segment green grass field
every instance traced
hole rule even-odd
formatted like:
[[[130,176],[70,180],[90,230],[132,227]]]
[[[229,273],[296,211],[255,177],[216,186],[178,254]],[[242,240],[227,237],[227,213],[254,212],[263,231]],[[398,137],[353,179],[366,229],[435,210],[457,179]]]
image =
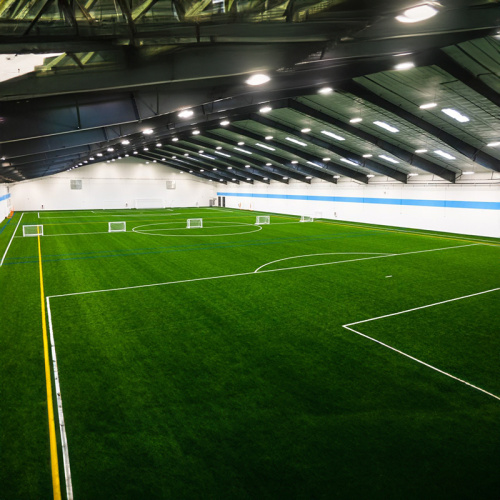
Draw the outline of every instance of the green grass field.
[[[52,493],[39,269],[38,237],[22,237],[24,225],[42,224],[41,249],[48,326],[55,343],[74,499],[349,499],[353,498],[436,499],[498,499],[500,487],[500,240],[330,221],[300,222],[298,217],[271,214],[271,225],[255,226],[256,213],[214,208],[192,209],[18,213],[0,226],[1,291],[0,354],[1,436],[0,499],[49,499]],[[63,498],[66,492],[59,423],[55,421]],[[108,233],[109,221],[126,221],[127,232]],[[203,229],[186,229],[186,218],[203,218]]]

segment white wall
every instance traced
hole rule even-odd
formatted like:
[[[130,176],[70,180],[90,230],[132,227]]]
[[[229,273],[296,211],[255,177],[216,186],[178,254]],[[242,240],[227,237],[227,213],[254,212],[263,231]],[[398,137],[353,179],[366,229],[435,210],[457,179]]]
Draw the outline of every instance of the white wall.
[[[0,184],[0,222],[4,220],[9,214],[11,210],[11,201],[9,194],[9,190],[6,184]]]
[[[290,181],[289,185],[272,182],[269,186],[259,183],[252,186],[219,186],[218,193],[280,195],[278,199],[246,196],[226,196],[226,206],[268,212],[310,215],[332,219],[466,234],[496,237],[500,237],[500,177],[488,175],[483,179],[476,175],[474,180],[455,184],[428,182],[422,181],[404,184],[385,181],[383,177],[371,179],[370,184],[363,185],[350,181],[340,181],[337,185],[314,179],[310,185],[296,181]],[[453,208],[449,206],[418,206],[404,205],[408,200],[434,200],[441,202],[491,202],[496,209],[460,208]],[[358,198],[357,200],[343,201],[336,200],[324,201],[309,199],[293,199],[294,195],[298,197],[317,196]],[[363,198],[402,200],[403,204],[367,203]],[[281,199],[283,194],[292,197],[287,199]]]
[[[136,199],[164,199],[166,206],[204,206],[209,205],[209,200],[215,197],[217,184],[207,181],[160,164],[151,162],[147,164],[142,159],[126,158],[110,163],[97,163],[51,176],[15,183],[10,188],[16,211],[25,211],[118,208],[134,208]],[[70,179],[82,179],[82,190],[70,190]],[[176,189],[166,189],[166,180],[176,180]]]

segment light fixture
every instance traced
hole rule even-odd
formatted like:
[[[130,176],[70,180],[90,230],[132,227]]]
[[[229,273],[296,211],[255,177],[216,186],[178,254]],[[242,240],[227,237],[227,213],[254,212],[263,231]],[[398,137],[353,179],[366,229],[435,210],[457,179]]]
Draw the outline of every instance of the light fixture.
[[[216,150],[220,150],[223,148],[221,146],[217,146],[216,149]]]
[[[228,170],[232,170],[232,167],[230,166],[227,167]]]
[[[272,163],[268,162],[267,164],[266,162],[266,166],[272,166]]]
[[[149,135],[153,134],[153,130],[151,129],[146,129],[142,131],[144,133],[142,134]]]
[[[215,151],[215,153],[220,155],[226,157],[230,158],[231,157],[230,155],[219,151]]]
[[[125,157],[129,157],[130,155],[129,154],[125,154]]]
[[[488,147],[495,147],[500,146],[500,141],[495,141],[497,142],[492,142],[487,144]]]
[[[273,136],[269,135],[267,136],[265,136],[265,140],[272,140],[273,138]]]
[[[268,180],[268,177],[264,177],[263,180]]]
[[[198,152],[199,154],[203,154],[204,152],[204,150],[199,150]]]
[[[425,103],[419,106],[420,109],[430,109],[436,107],[437,107],[437,103],[433,102],[428,102],[430,103]]]
[[[322,166],[310,161],[305,162],[310,165],[315,167],[319,167],[321,168]]]
[[[358,123],[362,122],[363,119],[359,117],[354,118],[350,119],[350,123]]]
[[[403,70],[407,70],[415,67],[415,64],[412,62],[408,61],[406,62],[400,63],[395,66],[394,65],[394,69],[399,71]]]
[[[97,153],[98,158],[99,157],[102,157],[104,155],[101,153]]]
[[[456,158],[450,154],[445,152],[441,150],[435,150],[434,153],[446,159],[451,160],[455,160]]]
[[[334,175],[333,178],[338,179],[340,178],[340,175]]]
[[[368,178],[372,178],[375,176],[372,174],[367,174],[366,177]]]
[[[213,168],[213,171],[217,171],[217,168]]]
[[[139,153],[137,151],[133,151],[134,156],[135,155]]]
[[[236,179],[234,178],[232,178],[232,181],[236,181]]]
[[[192,117],[194,113],[193,110],[189,109],[184,109],[178,113],[178,117],[181,118],[188,118]]]
[[[396,133],[399,132],[399,129],[390,125],[385,122],[379,121],[374,121],[373,123],[378,126],[385,129],[392,133]]]
[[[90,157],[90,158],[88,159],[92,161],[96,159],[94,157]]]
[[[184,153],[184,157],[189,157],[189,153]]]
[[[238,146],[243,146],[245,144],[244,141],[240,141],[236,144],[238,144]]]
[[[177,142],[179,139],[177,137],[173,137],[172,140],[173,142]]]
[[[261,108],[260,107],[259,112],[263,113],[267,113],[271,111],[272,109],[273,108],[269,106],[265,106]]]
[[[331,159],[330,157],[326,157],[322,159],[322,161],[327,162],[331,160]]]
[[[235,150],[251,155],[253,154],[251,152],[241,148],[235,147],[234,148]],[[265,146],[266,148],[268,147],[266,146]]]
[[[281,179],[285,180],[288,180],[288,177],[284,177]]]
[[[416,152],[414,153],[422,154],[428,152],[428,150],[426,149],[418,149],[414,151]]]
[[[171,158],[175,160],[177,157],[175,155],[171,157]]]
[[[361,156],[364,158],[370,158],[374,156],[371,154],[365,154]]]
[[[294,164],[298,164],[298,161],[296,160],[292,160],[291,163]]]
[[[200,172],[204,172],[204,169],[200,169]]]
[[[130,141],[126,139],[124,140],[122,140],[121,143],[123,145],[129,145],[130,143]]]
[[[340,141],[344,141],[345,139],[345,138],[336,134],[335,133],[323,130],[322,129],[321,133],[327,136],[335,139]]]
[[[302,130],[301,128],[301,133],[308,133],[312,130],[309,128],[303,128]]]
[[[145,164],[149,164],[149,161],[146,161]],[[114,161],[113,159],[112,161]]]
[[[304,178],[308,179],[312,179],[312,176],[307,176]]]
[[[294,143],[303,147],[307,147],[307,144],[303,142],[293,138],[289,137],[285,137],[285,141],[286,140],[290,142]]]
[[[252,86],[256,86],[261,85],[270,81],[270,77],[264,74],[260,73],[256,73],[248,78],[245,83]]]
[[[193,130],[192,133],[192,135],[199,135],[200,133],[200,131],[198,130]]]
[[[471,120],[466,116],[462,114],[458,111],[454,109],[450,108],[445,108],[441,110],[441,111],[452,118],[461,123],[465,123],[469,121]]]
[[[333,91],[334,90],[330,87],[323,87],[319,89],[318,92],[319,93],[323,95],[327,95],[332,93]]]
[[[148,151],[150,149],[148,147],[144,147],[143,149],[144,151]]]
[[[472,171],[464,171],[463,170],[462,175],[471,175],[475,173]]]
[[[164,157],[160,160],[165,161],[166,161],[166,158]],[[126,154],[126,156],[127,156],[127,155]]]
[[[110,147],[108,147],[107,150],[109,152],[113,152],[114,150],[114,148]]]
[[[190,169],[189,173],[193,173],[192,169],[191,171]]]
[[[221,127],[222,126],[226,126],[230,124],[229,120],[224,120],[220,122]]]
[[[246,166],[245,164],[245,168],[250,168],[250,165],[247,164]]]
[[[162,143],[158,142],[156,145],[156,147],[162,147]]]
[[[429,19],[436,15],[438,12],[438,10],[428,3],[427,3],[407,9],[403,13],[403,14],[396,17],[396,20],[402,23],[414,23]]]
[[[382,154],[383,155],[378,155],[379,157],[380,158],[385,160],[389,162],[394,164],[398,164],[400,162],[392,158]]]
[[[417,173],[409,173],[408,176],[410,177],[414,177],[420,175]]]
[[[246,178],[247,181],[250,181],[252,179],[250,178]]]
[[[348,164],[355,166],[357,166],[359,165],[355,162],[345,158],[341,158],[340,161],[341,161]]]

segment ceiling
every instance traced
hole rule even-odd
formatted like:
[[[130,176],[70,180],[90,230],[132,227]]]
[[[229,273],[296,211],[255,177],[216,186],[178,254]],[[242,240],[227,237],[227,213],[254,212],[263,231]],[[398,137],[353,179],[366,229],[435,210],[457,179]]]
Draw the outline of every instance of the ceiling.
[[[133,154],[146,161],[162,163],[203,178],[228,184],[297,180],[306,183],[318,178],[335,184],[344,177],[366,185],[375,176],[401,183],[414,182],[419,174],[434,182],[455,183],[470,175],[497,180],[500,167],[500,0],[443,0],[439,3],[404,0],[85,0],[0,0],[0,72],[12,67],[15,74],[26,62],[26,54],[41,54],[31,72],[0,81],[0,182],[14,182],[46,176],[96,162],[117,161]],[[439,13],[426,21],[405,24],[396,20],[406,9],[425,3],[433,5]],[[257,73],[269,75],[270,82],[250,87],[245,80]],[[193,116],[181,118],[179,112],[189,108]],[[395,69],[400,63],[408,63],[409,69]]]

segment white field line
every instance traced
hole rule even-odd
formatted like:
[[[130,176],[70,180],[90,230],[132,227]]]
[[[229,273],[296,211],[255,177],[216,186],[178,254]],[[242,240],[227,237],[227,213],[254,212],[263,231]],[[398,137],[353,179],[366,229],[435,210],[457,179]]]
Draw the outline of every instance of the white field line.
[[[262,230],[262,226],[257,226],[257,228],[251,231],[247,231],[239,233],[227,233],[219,234],[215,233],[211,234],[190,234],[186,233],[178,234],[164,234],[156,233],[149,231],[142,231],[144,230],[136,231],[135,229],[131,230],[137,234],[149,236],[174,237],[210,237],[233,236],[249,234]],[[237,227],[235,226],[210,226],[202,229],[210,229],[214,227]],[[255,228],[254,224],[248,224],[249,227]],[[185,227],[176,229],[178,230],[188,229]],[[166,229],[162,231],[171,231],[175,229]]]
[[[255,274],[262,268],[277,262],[298,258],[299,258],[328,255],[396,255],[394,254],[383,253],[377,252],[338,252],[334,253],[328,253],[308,254],[288,257],[269,262],[261,266],[254,271]],[[333,264],[332,262],[327,264]]]
[[[259,274],[298,269],[319,266],[341,264],[372,259],[403,256],[407,255],[438,251],[449,250],[459,248],[474,246],[478,246],[480,244],[470,244],[468,245],[464,245],[447,247],[427,250],[409,252],[398,254],[380,255],[359,259],[354,259],[346,261],[342,261],[331,263],[323,263],[292,267],[260,271],[259,273],[251,272],[237,273],[233,274],[198,278],[191,279],[149,284],[115,288],[109,289],[104,289],[63,294],[53,295],[49,298],[61,297],[99,293],[144,288],[177,284],[192,282],[229,278],[234,277],[255,275]]]
[[[50,237],[59,236],[57,237],[66,236],[77,236],[84,235],[105,234],[110,234],[109,230],[104,232],[100,232],[80,233],[67,233],[53,234],[49,234],[39,235],[42,237]],[[22,236],[16,236],[16,238],[22,238]],[[132,232],[130,231],[119,231],[122,232]]]
[[[140,232],[165,231],[174,231],[178,230],[189,229],[184,225],[181,227],[174,228],[154,229],[155,228],[147,229],[140,229],[143,228],[149,228],[152,226],[156,226],[166,224],[179,224],[183,222],[166,222],[164,223],[159,223],[143,225],[134,227],[132,231],[136,232]],[[247,223],[225,222],[218,221],[220,222],[218,223],[223,225],[205,225],[202,229],[224,228],[231,227],[254,227],[255,225],[251,223]]]
[[[60,432],[61,446],[63,457],[64,470],[67,496],[67,500],[73,500],[73,493],[69,454],[63,410],[61,393],[58,370],[55,344],[53,332],[50,303],[49,297],[46,298],[48,316],[48,320],[50,336],[53,374],[55,383],[57,405],[58,411],[58,417]]]
[[[468,295],[447,300],[414,308],[394,313],[376,317],[348,324],[342,326],[346,329],[368,339],[418,363],[468,386],[500,401],[500,397],[453,375],[410,355],[378,340],[367,335],[351,327],[351,326],[360,324],[406,313],[443,304],[476,296],[497,291],[499,292],[500,288],[493,289]]]
[[[5,258],[16,233],[20,223],[23,217],[24,213],[23,211],[11,238],[8,245],[0,262],[0,267],[3,265]]]

